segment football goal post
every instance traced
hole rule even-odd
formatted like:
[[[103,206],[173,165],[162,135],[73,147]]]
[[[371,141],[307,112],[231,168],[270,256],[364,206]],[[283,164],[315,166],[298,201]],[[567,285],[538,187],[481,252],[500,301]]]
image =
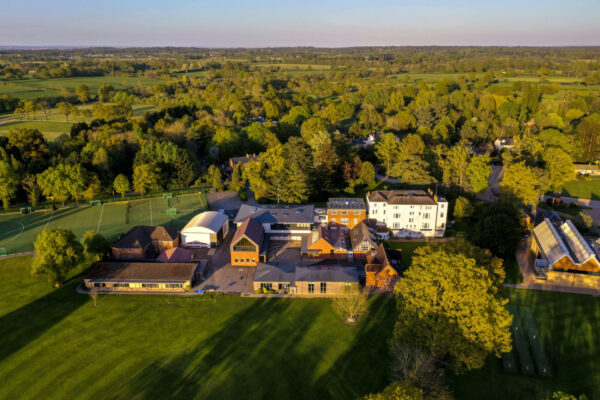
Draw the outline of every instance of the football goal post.
[[[8,255],[7,249],[5,248],[0,248],[0,256],[4,256]]]
[[[177,209],[175,208],[170,208],[168,209],[167,210],[167,215],[171,215],[170,216],[178,214],[177,213]]]
[[[31,207],[23,207],[19,209],[21,214],[27,214],[32,212]]]
[[[101,200],[93,200],[89,202],[90,206],[97,206],[101,205]]]
[[[171,199],[172,197],[172,193],[163,193],[163,199]]]

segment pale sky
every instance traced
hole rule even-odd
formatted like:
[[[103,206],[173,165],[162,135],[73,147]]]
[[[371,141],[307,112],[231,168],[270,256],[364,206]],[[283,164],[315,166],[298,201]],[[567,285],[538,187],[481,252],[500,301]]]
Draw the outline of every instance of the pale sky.
[[[157,0],[0,0],[0,45],[79,46],[185,46],[208,47],[255,47],[300,46],[333,47],[379,45],[537,45],[548,46],[571,45],[600,45],[600,0],[507,0],[501,1],[469,0],[396,0],[319,0],[255,0],[249,1]]]

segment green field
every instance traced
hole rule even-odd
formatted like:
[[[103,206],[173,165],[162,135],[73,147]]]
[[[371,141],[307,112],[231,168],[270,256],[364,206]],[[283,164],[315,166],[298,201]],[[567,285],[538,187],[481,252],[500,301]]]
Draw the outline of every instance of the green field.
[[[95,94],[100,86],[105,83],[113,85],[115,89],[122,89],[128,86],[134,86],[138,85],[149,86],[162,81],[161,79],[151,79],[140,77],[126,77],[118,76],[114,77],[106,76],[101,76],[97,77],[81,77],[63,78],[37,79],[31,78],[14,81],[4,82],[0,82],[0,96],[4,94],[8,94],[14,97],[25,99],[32,99],[47,96],[57,96],[61,94],[59,88],[65,88],[74,93],[77,86],[83,84],[88,86],[91,94]]]
[[[95,308],[89,297],[74,292],[79,279],[70,280],[62,289],[53,290],[43,277],[30,275],[28,257],[0,261],[0,399],[164,399],[168,398],[197,399],[354,399],[387,386],[388,340],[392,333],[396,312],[394,300],[386,296],[371,297],[369,314],[356,326],[346,325],[333,313],[329,299],[276,299],[223,296],[182,297],[101,295]]]
[[[93,230],[113,240],[136,225],[158,225],[182,227],[196,214],[207,207],[203,196],[199,194],[178,195],[168,200],[160,198],[155,198],[125,202],[115,202],[93,207],[87,206],[60,209],[56,211],[40,211],[25,215],[19,214],[10,214],[0,215],[0,248],[6,248],[9,253],[19,253],[33,250],[33,243],[39,233],[46,229],[51,229],[60,227],[72,230],[80,239],[86,231]],[[166,210],[173,207],[178,209],[178,213],[173,216],[167,215]]]
[[[36,114],[36,118],[28,119],[24,114],[6,114],[0,115],[0,136],[6,135],[10,130],[23,128],[36,129],[43,133],[46,140],[51,141],[64,134],[70,133],[71,128],[74,122],[80,122],[82,121],[89,122],[94,118],[86,118],[79,116],[75,121],[71,117],[67,123],[64,115],[56,109],[53,109],[48,111],[48,120],[39,110]],[[142,117],[146,112],[155,110],[157,108],[153,105],[139,104],[132,105],[132,117]],[[80,111],[91,107],[91,105],[77,106]]]
[[[489,358],[484,368],[452,379],[456,399],[550,399],[553,391],[561,390],[572,394],[586,394],[590,400],[600,398],[600,339],[598,335],[600,328],[600,298],[583,295],[512,289],[507,291],[513,307],[526,307],[530,309],[537,326],[543,348],[549,360],[553,378],[518,375],[504,372],[501,361],[493,357]]]
[[[600,200],[600,178],[593,178],[589,181],[581,180],[575,180],[565,184],[561,193],[564,196],[596,200]]]

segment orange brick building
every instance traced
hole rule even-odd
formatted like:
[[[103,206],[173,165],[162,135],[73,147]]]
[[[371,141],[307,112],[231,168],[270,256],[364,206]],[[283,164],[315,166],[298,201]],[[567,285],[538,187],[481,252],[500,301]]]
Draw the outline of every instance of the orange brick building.
[[[398,272],[393,267],[390,262],[386,251],[382,243],[380,244],[372,254],[367,255],[367,264],[365,265],[366,281],[366,286],[385,288],[392,291],[394,283],[395,283],[399,276]]]
[[[366,206],[365,201],[361,198],[329,198],[327,205],[327,209],[328,223],[333,227],[339,226],[342,230],[346,231],[350,230],[366,219]]]
[[[259,222],[252,218],[247,218],[236,231],[230,245],[231,259],[231,264],[235,266],[249,266],[256,267],[261,260],[261,249],[265,240],[263,227]]]
[[[302,239],[302,254],[314,258],[346,258],[348,255],[348,239],[346,233],[339,229],[331,229],[329,226],[321,225],[311,232],[310,236]]]

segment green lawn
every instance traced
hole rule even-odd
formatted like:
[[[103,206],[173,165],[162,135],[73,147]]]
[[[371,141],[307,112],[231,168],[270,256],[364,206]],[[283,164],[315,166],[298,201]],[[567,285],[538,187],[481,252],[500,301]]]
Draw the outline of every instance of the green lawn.
[[[166,398],[197,399],[355,399],[369,392],[380,391],[387,383],[388,345],[395,319],[395,302],[385,295],[371,298],[369,314],[356,326],[347,326],[332,312],[330,299],[274,299],[225,296],[183,297],[114,295],[101,296],[95,308],[87,296],[75,293],[76,278],[60,289],[52,290],[43,277],[30,277],[29,258],[0,260],[0,398],[87,399],[125,398],[146,399]]]
[[[575,180],[565,184],[561,193],[565,196],[581,198],[597,200],[600,200],[600,178],[593,178],[589,181],[581,180]]]
[[[100,86],[105,83],[113,85],[117,90],[122,89],[128,86],[135,86],[139,84],[145,86],[149,86],[162,81],[160,78],[152,79],[140,77],[130,77],[118,76],[114,77],[108,76],[102,76],[98,77],[83,77],[61,78],[42,79],[28,78],[20,80],[0,82],[0,95],[5,94],[24,99],[32,99],[47,96],[56,96],[61,94],[59,88],[65,88],[74,93],[77,86],[83,84],[88,86],[91,94],[95,94]]]
[[[403,268],[408,268],[411,264],[414,251],[419,247],[427,245],[429,243],[416,241],[412,242],[397,241],[391,240],[385,240],[384,244],[386,248],[394,249],[398,249],[402,250],[402,260]]]
[[[51,141],[64,134],[68,134],[70,132],[72,124],[71,122],[57,121],[43,121],[37,120],[35,121],[20,120],[12,122],[4,123],[0,125],[0,136],[6,136],[10,130],[23,128],[32,129],[36,129],[43,133],[46,140]]]
[[[491,356],[483,369],[453,378],[453,387],[456,399],[548,399],[553,391],[561,390],[576,394],[586,394],[590,400],[600,398],[600,338],[597,334],[600,330],[600,298],[583,295],[512,289],[508,291],[511,304],[518,307],[528,307],[532,311],[544,349],[550,361],[553,378],[528,377],[510,374],[503,371],[501,360]]]
[[[52,229],[60,227],[72,230],[80,239],[87,230],[96,231],[113,240],[136,225],[157,225],[182,227],[196,214],[206,207],[202,194],[183,194],[168,200],[160,198],[151,198],[126,202],[115,202],[93,207],[66,208],[55,211],[40,211],[25,215],[13,213],[0,215],[0,248],[6,248],[9,253],[19,253],[33,250],[33,243],[39,233],[46,229]],[[177,214],[173,216],[166,215],[167,208],[173,208],[178,210]]]

